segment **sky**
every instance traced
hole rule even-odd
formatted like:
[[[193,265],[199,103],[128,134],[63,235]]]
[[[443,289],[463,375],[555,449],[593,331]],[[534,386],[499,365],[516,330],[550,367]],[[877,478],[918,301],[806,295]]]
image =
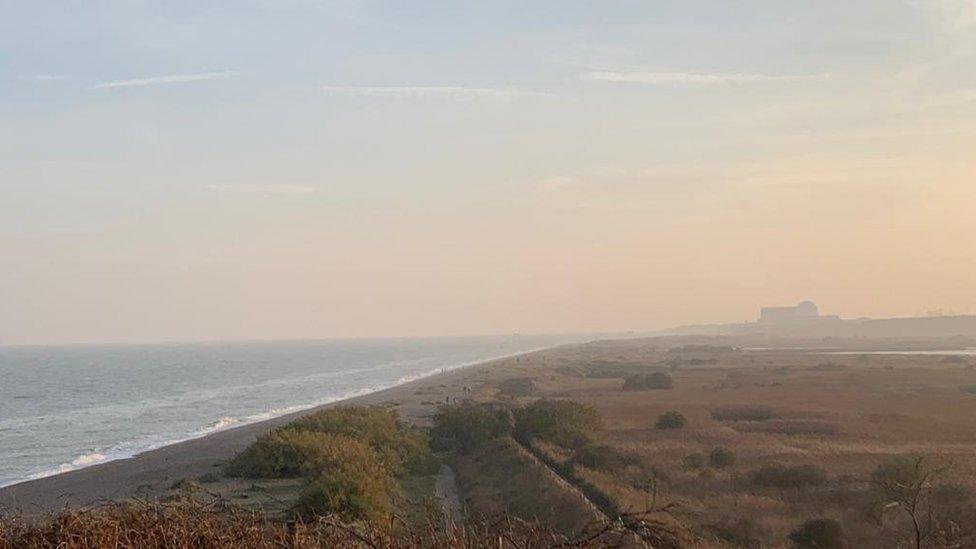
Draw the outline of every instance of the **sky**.
[[[714,1],[516,1],[472,2],[339,0],[141,1],[0,1],[0,330],[0,344],[586,332],[659,329],[680,324],[751,321],[761,307],[814,299],[823,311],[857,318],[976,311],[976,0]]]

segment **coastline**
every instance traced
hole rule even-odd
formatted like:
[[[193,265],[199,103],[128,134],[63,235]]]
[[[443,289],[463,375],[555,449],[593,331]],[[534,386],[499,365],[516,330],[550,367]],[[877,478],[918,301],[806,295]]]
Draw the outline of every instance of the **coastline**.
[[[397,409],[404,420],[419,424],[426,423],[437,405],[449,399],[463,398],[466,388],[478,383],[471,379],[486,369],[520,357],[560,347],[556,345],[444,368],[430,374],[389,387],[349,398],[340,399],[256,422],[238,425],[125,457],[43,477],[23,481],[0,488],[0,512],[15,511],[28,515],[47,514],[66,507],[76,508],[134,498],[145,500],[164,496],[174,483],[183,479],[197,477],[214,471],[245,448],[260,435],[300,417],[320,410],[342,405],[388,405]]]

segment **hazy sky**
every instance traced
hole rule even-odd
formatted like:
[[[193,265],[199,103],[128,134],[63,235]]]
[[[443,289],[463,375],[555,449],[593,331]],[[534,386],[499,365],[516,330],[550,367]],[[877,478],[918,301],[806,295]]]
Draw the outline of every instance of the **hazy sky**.
[[[0,343],[20,343],[645,330],[684,323],[752,320],[760,306],[814,299],[825,312],[874,316],[907,315],[939,308],[976,313],[976,0],[770,1],[553,1],[431,2],[329,1],[0,1]]]

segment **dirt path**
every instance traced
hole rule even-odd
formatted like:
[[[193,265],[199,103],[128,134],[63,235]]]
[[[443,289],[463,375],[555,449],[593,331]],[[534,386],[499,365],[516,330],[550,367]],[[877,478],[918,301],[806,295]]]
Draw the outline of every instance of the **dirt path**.
[[[460,524],[462,509],[454,473],[452,469],[446,465],[442,464],[435,483],[435,496],[441,503],[444,512],[446,524]]]

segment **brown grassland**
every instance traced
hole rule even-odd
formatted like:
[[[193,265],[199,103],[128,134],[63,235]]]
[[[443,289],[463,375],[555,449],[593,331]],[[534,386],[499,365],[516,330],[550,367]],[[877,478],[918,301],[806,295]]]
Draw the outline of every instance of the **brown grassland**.
[[[209,475],[174,484],[169,504],[69,513],[36,527],[13,518],[0,522],[0,547],[24,545],[40,547],[236,546],[485,547],[565,547],[578,546],[725,547],[976,548],[976,362],[976,357],[864,353],[870,349],[938,349],[976,346],[976,340],[781,340],[739,337],[670,337],[595,342],[531,353],[430,383],[381,404],[390,412],[341,410],[291,424],[283,433],[299,429],[346,434],[299,438],[296,442],[339,439],[343,445],[322,454],[314,450],[315,468],[301,452],[274,459],[299,459],[297,473],[274,478],[233,478],[223,475],[244,459],[258,459],[253,451]],[[387,467],[392,484],[372,486],[369,474],[353,486],[329,464],[350,455]],[[445,480],[437,460],[452,468],[464,517],[459,523],[449,519],[449,498],[435,488]],[[293,515],[297,505],[316,485],[330,513]],[[453,433],[471,434],[464,425],[477,426],[478,438],[445,438],[446,410],[459,412]],[[357,419],[356,430],[321,421],[338,416]],[[434,461],[409,461],[428,452],[426,439],[436,454]],[[337,486],[345,490],[341,507],[328,497]],[[132,537],[130,543],[116,543],[120,531]]]
[[[618,512],[653,511],[676,524],[693,539],[684,545],[707,547],[793,547],[789,535],[808,519],[831,518],[843,527],[845,547],[915,547],[909,516],[889,502],[879,501],[872,476],[880,464],[894,457],[920,458],[935,471],[930,488],[946,485],[961,489],[976,490],[976,396],[969,387],[976,384],[976,358],[948,358],[939,355],[831,354],[811,349],[785,350],[740,348],[753,342],[721,338],[709,340],[674,338],[601,342],[538,354],[530,361],[491,371],[479,399],[507,399],[491,391],[506,375],[533,379],[534,394],[516,400],[567,399],[591,406],[600,412],[605,427],[595,435],[596,443],[626,455],[639,456],[635,463],[611,465],[600,470],[574,464],[575,475],[609,498]],[[976,547],[970,524],[943,524],[950,534],[936,532],[935,520],[922,525],[923,547]],[[802,486],[775,481],[773,486],[753,479],[755,470],[776,465],[817,469],[822,477]],[[968,342],[952,341],[830,341],[830,349],[957,347]],[[665,371],[674,381],[671,389],[624,390],[627,377]],[[688,419],[684,428],[662,429],[654,427],[660,415],[675,410]],[[730,450],[735,463],[710,467],[709,454],[717,448]],[[956,521],[969,521],[976,515],[967,514]]]

